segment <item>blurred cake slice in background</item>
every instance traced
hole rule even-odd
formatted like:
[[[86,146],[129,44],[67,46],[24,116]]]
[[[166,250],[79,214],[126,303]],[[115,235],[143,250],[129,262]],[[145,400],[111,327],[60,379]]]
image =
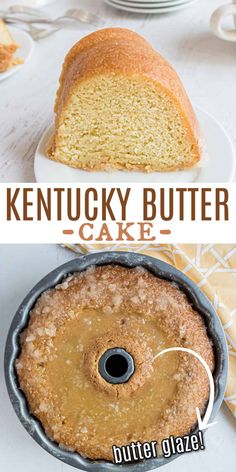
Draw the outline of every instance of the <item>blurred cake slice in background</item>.
[[[19,45],[15,43],[13,38],[11,34],[3,20],[0,19],[0,72],[4,72],[6,71],[15,65],[22,63],[22,61],[18,58],[14,57],[14,55],[16,51],[19,47]]]

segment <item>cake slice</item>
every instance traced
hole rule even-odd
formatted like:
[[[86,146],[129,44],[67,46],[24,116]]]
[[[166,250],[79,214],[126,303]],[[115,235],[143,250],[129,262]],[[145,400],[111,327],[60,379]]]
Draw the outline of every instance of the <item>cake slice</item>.
[[[153,49],[145,39],[130,30],[117,28],[111,28],[94,32],[74,45],[65,58],[55,105],[55,132],[52,144],[48,152],[50,158],[73,167],[88,170],[110,170],[110,169],[151,171],[168,171],[189,168],[198,162],[201,155],[199,126],[193,109],[182,84],[174,69],[164,58]]]
[[[20,62],[22,62],[21,61],[15,58],[14,55],[15,51],[17,50],[19,46],[14,42],[14,40],[7,27],[3,20],[0,19],[0,72],[4,72]]]

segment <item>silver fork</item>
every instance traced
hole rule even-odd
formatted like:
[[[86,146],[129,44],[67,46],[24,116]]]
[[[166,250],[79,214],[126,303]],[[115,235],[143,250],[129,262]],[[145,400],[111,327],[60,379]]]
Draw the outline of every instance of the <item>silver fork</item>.
[[[42,16],[42,12],[37,18],[25,19],[17,17],[14,13],[25,13],[30,15],[34,14],[34,9],[30,8],[26,11],[26,7],[13,7],[10,12],[5,13],[4,19],[10,23],[19,23],[28,27],[28,31],[31,36],[34,40],[39,40],[50,36],[58,31],[64,27],[71,26],[73,22],[79,23],[80,22],[91,24],[93,24],[96,26],[101,26],[105,23],[104,19],[92,13],[83,10],[75,9],[70,9],[65,12],[65,14],[53,20]],[[36,24],[42,24],[52,26],[52,28],[39,28],[33,25]]]
[[[43,22],[39,20],[34,23],[43,23],[50,24],[54,27],[51,29],[39,29],[34,27],[30,24],[30,34],[34,40],[39,40],[48,37],[52,35],[67,25],[64,23],[63,25],[63,20],[76,20],[76,22],[82,22],[92,24],[96,26],[101,26],[105,24],[104,19],[92,13],[86,11],[75,9],[68,9],[63,16],[57,18],[53,21],[43,21]]]
[[[105,24],[105,20],[99,16],[90,12],[82,10],[76,9],[70,9],[65,13],[65,17],[72,18],[76,20],[78,20],[85,23],[91,23],[95,25],[96,26],[101,26]]]
[[[68,20],[71,24],[73,21],[77,23],[80,22],[88,24],[92,24],[95,26],[101,26],[105,24],[105,20],[99,16],[88,11],[77,9],[69,9],[61,16],[54,19],[53,20],[39,19],[34,20],[34,23],[38,23],[56,25],[60,24],[66,26],[68,25]]]
[[[84,23],[91,24],[98,26],[104,25],[105,22],[103,18],[99,17],[99,16],[87,11],[76,9],[70,9],[65,12],[62,16],[52,19],[44,17],[30,18],[25,18],[19,17],[11,12],[5,12],[2,16],[7,22],[14,23],[22,23],[29,24],[36,23],[51,25],[56,25],[59,23],[63,24],[63,20],[71,20],[76,22],[80,22]],[[66,22],[64,25],[66,26]]]
[[[54,21],[42,21],[38,20],[33,23],[45,23],[54,27],[51,29],[39,29],[34,27],[30,24],[30,34],[34,40],[39,40],[50,36],[58,31],[63,28],[67,24],[63,24],[63,20],[76,20],[76,22],[82,22],[92,24],[96,26],[101,26],[105,23],[104,19],[92,13],[86,11],[75,9],[71,9],[66,11],[64,15],[55,19]]]

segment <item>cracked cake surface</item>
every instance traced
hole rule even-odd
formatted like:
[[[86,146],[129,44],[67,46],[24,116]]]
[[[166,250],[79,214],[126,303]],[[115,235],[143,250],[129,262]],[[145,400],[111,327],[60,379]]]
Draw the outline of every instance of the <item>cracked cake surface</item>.
[[[159,442],[170,435],[180,436],[189,433],[196,423],[196,407],[204,410],[209,394],[208,377],[200,362],[187,353],[171,352],[154,359],[159,352],[166,348],[180,346],[192,349],[202,356],[213,372],[214,366],[214,352],[202,316],[194,309],[184,293],[178,286],[155,276],[141,267],[130,269],[115,265],[107,265],[93,268],[68,276],[58,285],[42,294],[31,311],[28,325],[21,335],[21,352],[15,364],[20,385],[27,399],[30,412],[40,420],[47,435],[65,449],[76,451],[87,458],[113,460],[112,445],[124,446],[134,441],[146,442],[155,440]],[[98,368],[99,359],[106,350],[116,347],[123,348],[133,356],[135,367],[134,373],[126,383],[113,385],[102,378]]]

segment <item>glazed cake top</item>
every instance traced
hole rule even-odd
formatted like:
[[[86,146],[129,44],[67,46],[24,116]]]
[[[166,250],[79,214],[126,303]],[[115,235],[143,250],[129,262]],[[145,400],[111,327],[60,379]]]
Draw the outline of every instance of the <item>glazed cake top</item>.
[[[114,265],[109,265],[94,268],[66,277],[62,283],[41,295],[31,313],[28,326],[22,334],[21,353],[17,362],[17,371],[21,387],[25,394],[31,411],[41,422],[47,434],[62,446],[93,459],[103,459],[112,460],[112,445],[125,445],[138,440],[142,442],[155,440],[160,441],[171,434],[178,435],[187,434],[196,423],[196,406],[203,410],[209,394],[208,378],[202,366],[192,355],[176,352],[168,353],[154,360],[157,353],[168,347],[182,346],[193,349],[204,358],[213,371],[214,365],[213,349],[201,315],[194,309],[184,293],[176,285],[155,276],[141,268],[129,269]],[[97,367],[104,351],[117,346],[128,351],[133,357],[136,370],[127,383],[115,385],[109,383],[102,378]]]

